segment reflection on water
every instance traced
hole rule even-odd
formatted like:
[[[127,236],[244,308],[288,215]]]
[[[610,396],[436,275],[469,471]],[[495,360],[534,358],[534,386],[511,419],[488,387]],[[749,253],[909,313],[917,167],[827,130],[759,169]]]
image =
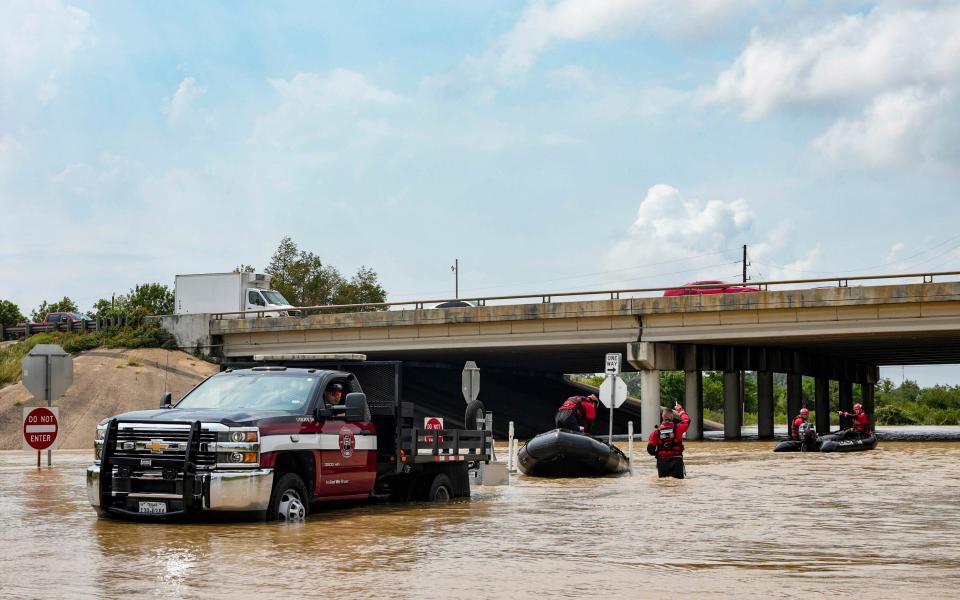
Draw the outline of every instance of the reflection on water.
[[[650,457],[637,455],[636,476],[573,480],[540,480],[517,476],[510,487],[476,490],[472,500],[437,506],[366,504],[317,512],[305,523],[138,524],[97,519],[87,504],[82,473],[90,452],[57,452],[54,469],[37,471],[28,453],[0,453],[0,542],[6,560],[0,574],[0,590],[8,597],[228,597],[299,596],[467,598],[532,594],[555,597],[662,597],[666,592],[681,596],[716,597],[952,597],[960,581],[960,444],[886,441],[874,452],[851,454],[772,454],[772,442],[688,443],[686,480],[658,480]]]

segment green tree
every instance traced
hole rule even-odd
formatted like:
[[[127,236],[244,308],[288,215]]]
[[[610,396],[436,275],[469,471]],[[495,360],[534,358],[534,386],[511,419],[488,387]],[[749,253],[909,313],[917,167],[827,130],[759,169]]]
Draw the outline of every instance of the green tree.
[[[38,308],[31,312],[31,318],[33,322],[41,322],[47,313],[58,312],[80,312],[77,306],[69,297],[65,296],[60,300],[49,304],[44,300]]]
[[[14,327],[19,323],[26,322],[26,317],[20,311],[19,307],[11,301],[5,300],[0,300],[0,327]]]
[[[146,283],[134,287],[126,298],[126,308],[128,316],[163,315],[172,314],[174,310],[174,293],[167,286],[157,283]]]
[[[680,371],[660,371],[660,393],[662,406],[671,407],[678,403],[684,405],[684,397],[685,381],[684,372]]]
[[[368,267],[361,267],[350,280],[346,280],[334,266],[324,264],[318,255],[300,249],[290,237],[284,236],[265,271],[271,276],[271,286],[282,294],[293,304],[299,306],[315,306],[339,304],[374,303],[386,301],[386,292],[380,284],[376,272]]]
[[[333,300],[333,304],[354,304],[377,303],[386,302],[386,292],[379,282],[375,271],[362,265],[355,275],[348,281],[342,282],[335,292]]]

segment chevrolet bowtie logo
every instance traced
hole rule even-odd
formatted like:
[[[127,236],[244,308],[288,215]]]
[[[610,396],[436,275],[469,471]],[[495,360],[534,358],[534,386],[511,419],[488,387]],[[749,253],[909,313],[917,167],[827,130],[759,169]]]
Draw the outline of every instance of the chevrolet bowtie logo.
[[[160,453],[167,448],[167,444],[165,444],[162,440],[158,439],[153,439],[146,446],[147,449],[151,450],[152,453]]]

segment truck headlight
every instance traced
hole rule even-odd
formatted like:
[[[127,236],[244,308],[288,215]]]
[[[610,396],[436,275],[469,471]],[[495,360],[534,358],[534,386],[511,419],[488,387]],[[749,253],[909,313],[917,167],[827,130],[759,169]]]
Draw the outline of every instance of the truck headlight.
[[[227,431],[217,432],[217,463],[221,465],[252,466],[259,464],[260,439],[258,428],[232,428]]]
[[[218,433],[218,442],[247,443],[255,443],[259,442],[259,431],[255,429],[232,429],[229,431]]]

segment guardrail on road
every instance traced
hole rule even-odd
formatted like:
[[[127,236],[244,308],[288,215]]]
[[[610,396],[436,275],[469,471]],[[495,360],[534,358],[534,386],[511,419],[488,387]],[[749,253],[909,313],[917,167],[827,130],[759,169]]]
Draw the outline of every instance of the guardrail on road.
[[[440,299],[399,301],[388,302],[297,307],[300,317],[315,313],[358,312],[380,310],[387,310],[393,307],[411,307],[415,309],[424,309],[426,305],[454,301],[472,302],[476,306],[486,306],[489,301],[504,301],[537,300],[543,303],[550,303],[556,298],[568,298],[575,297],[588,298],[600,296],[613,300],[629,295],[636,295],[682,289],[708,289],[720,287],[716,282],[709,284],[603,290],[539,293],[478,297],[444,298]],[[867,275],[840,277],[831,277],[748,282],[744,284],[736,282],[726,283],[722,286],[731,287],[746,285],[765,291],[769,291],[770,286],[798,285],[820,283],[834,284],[838,287],[849,287],[850,282],[899,279],[921,279],[921,283],[934,283],[934,277],[960,276],[960,271],[941,271],[895,274]],[[231,318],[252,318],[278,315],[277,311],[249,310],[215,313],[210,316],[214,319]]]

